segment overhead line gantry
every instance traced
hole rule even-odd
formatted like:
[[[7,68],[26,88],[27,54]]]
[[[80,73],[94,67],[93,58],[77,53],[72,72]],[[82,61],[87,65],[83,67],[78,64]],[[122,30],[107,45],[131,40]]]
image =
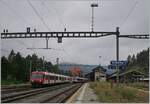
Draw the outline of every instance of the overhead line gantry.
[[[28,27],[26,32],[8,32],[8,30],[4,30],[2,34],[1,32],[1,39],[19,38],[95,38],[107,36],[114,35],[115,35],[120,31],[116,32],[118,31],[114,32],[98,31],[93,32],[87,31],[73,32],[69,31],[71,32],[36,32],[35,28],[34,31],[35,32],[31,32],[29,27]],[[137,34],[133,35],[120,35],[119,33],[118,37],[121,38],[128,38],[143,39],[149,39],[149,34],[139,34],[135,35]]]
[[[84,31],[76,32],[65,32],[67,31],[61,32],[36,32],[36,30],[35,28],[33,32],[30,31],[30,27],[28,27],[26,32],[8,32],[8,29],[4,30],[2,34],[1,32],[1,39],[5,39],[22,38],[46,38],[46,48],[42,48],[45,49],[49,49],[48,46],[48,39],[51,38],[58,38],[58,43],[62,43],[62,38],[95,38],[107,36],[114,35],[116,36],[116,61],[119,62],[119,38],[125,38],[142,39],[149,39],[149,34],[145,34],[129,35],[120,35],[119,28],[120,27],[117,27],[115,32],[110,32],[102,31],[104,32],[96,31],[98,32],[94,31],[88,32]],[[117,74],[117,84],[119,87],[119,63],[116,64]]]
[[[30,27],[29,29],[28,27],[26,32],[13,32],[9,33],[9,32],[4,30],[4,31],[5,32],[1,33],[1,37],[2,39],[15,38],[91,38],[92,36],[92,38],[96,37],[94,38],[101,37],[110,35],[114,35],[117,33],[115,32],[89,32],[85,31],[75,32],[37,32],[33,31],[35,32],[30,32]]]

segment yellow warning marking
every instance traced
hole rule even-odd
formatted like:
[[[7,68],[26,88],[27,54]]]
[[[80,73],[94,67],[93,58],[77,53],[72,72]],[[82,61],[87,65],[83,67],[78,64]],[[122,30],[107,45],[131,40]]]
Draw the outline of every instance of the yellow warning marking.
[[[73,102],[77,96],[78,94],[79,96],[79,94],[82,90],[85,84],[83,86],[82,84],[82,88],[81,86],[69,99],[65,102],[68,103],[75,103]]]
[[[83,87],[81,92],[79,96],[78,95],[77,103],[81,103],[81,102],[83,99],[85,92],[86,86],[87,88],[87,82]]]

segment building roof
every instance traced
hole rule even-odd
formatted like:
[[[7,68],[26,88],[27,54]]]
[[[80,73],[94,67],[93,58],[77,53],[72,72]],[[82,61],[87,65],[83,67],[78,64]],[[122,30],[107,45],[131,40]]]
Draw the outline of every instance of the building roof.
[[[146,75],[145,74],[137,70],[127,70],[129,71],[121,72],[120,71],[119,76],[122,76],[130,73],[134,73],[142,75]],[[111,74],[109,78],[116,77],[117,73],[118,72],[115,72]]]
[[[105,72],[107,71],[105,70],[108,70],[103,67],[99,65],[99,66],[96,67],[92,69],[92,71],[99,70]]]
[[[127,71],[123,73],[119,74],[119,76],[126,75],[124,74],[132,73],[133,72],[141,75],[145,75],[145,74],[137,70],[130,70],[128,71]]]

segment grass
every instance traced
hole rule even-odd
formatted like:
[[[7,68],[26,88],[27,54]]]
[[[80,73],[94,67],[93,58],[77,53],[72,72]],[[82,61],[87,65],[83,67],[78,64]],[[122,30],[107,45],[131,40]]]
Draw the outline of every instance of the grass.
[[[1,85],[7,85],[18,84],[22,84],[23,82],[22,81],[10,80],[1,80]]]
[[[113,88],[112,88],[110,83],[106,82],[90,82],[90,86],[93,90],[94,88],[94,91],[98,97],[99,101],[103,103],[146,103],[148,102],[149,94],[147,93],[141,92],[134,89],[128,88],[124,86],[116,87],[116,85],[113,85]]]
[[[137,83],[130,83],[126,85],[128,86],[140,89],[147,91],[149,91],[149,83],[135,82]]]

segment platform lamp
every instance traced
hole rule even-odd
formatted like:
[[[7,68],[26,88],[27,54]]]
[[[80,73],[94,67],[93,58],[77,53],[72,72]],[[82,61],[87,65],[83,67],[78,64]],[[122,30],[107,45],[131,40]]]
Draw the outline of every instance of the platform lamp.
[[[92,12],[92,29],[91,27],[92,31],[93,33],[94,31],[94,7],[98,7],[98,4],[97,3],[93,3],[91,4]]]
[[[99,62],[99,66],[101,66],[101,62]],[[99,60],[101,57],[103,56],[99,56]]]

